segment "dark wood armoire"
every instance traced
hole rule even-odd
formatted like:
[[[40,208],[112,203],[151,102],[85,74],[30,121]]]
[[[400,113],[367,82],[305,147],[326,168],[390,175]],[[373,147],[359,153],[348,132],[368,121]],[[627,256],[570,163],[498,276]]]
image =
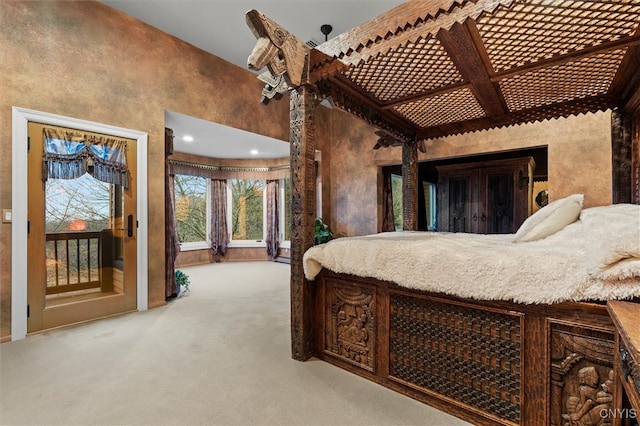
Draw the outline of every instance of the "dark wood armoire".
[[[500,233],[515,233],[524,220],[529,216],[532,210],[532,188],[535,163],[531,156],[511,159],[438,166],[438,230],[448,232],[461,232],[495,234]]]

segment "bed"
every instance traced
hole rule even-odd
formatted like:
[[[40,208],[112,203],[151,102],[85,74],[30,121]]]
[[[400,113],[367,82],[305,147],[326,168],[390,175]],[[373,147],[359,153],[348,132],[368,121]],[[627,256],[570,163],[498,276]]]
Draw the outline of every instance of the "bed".
[[[640,4],[626,1],[552,2],[542,0],[408,1],[313,48],[258,11],[247,12],[247,23],[257,40],[248,60],[249,69],[268,69],[257,78],[264,83],[261,103],[288,97],[290,110],[291,220],[291,357],[303,361],[315,356],[477,424],[561,425],[566,426],[619,424],[623,400],[619,382],[613,374],[615,329],[605,307],[607,299],[633,299],[639,296],[637,208],[619,203],[640,203],[640,84],[637,71]],[[419,154],[429,159],[428,145],[445,137],[561,118],[611,109],[612,208],[583,209],[578,193],[531,216],[513,236],[470,236],[407,232],[344,238],[313,248],[317,198],[330,201],[323,212],[330,226],[336,219],[330,206],[349,194],[317,194],[317,171],[323,170],[322,185],[330,184],[334,168],[354,166],[339,161],[332,148],[341,142],[368,155],[349,131],[326,138],[323,115],[315,113],[321,98],[371,125],[378,139],[372,149],[402,148],[395,160],[402,162],[403,229],[417,231],[419,206]],[[590,185],[587,166],[584,176],[562,174],[548,179],[569,191]],[[316,161],[316,148],[330,151],[320,167]],[[383,229],[388,208],[379,209],[377,229]],[[523,185],[528,180],[522,174],[512,184]],[[442,155],[447,158],[462,154],[455,149]],[[488,152],[502,147],[486,144]],[[371,210],[366,219],[377,220]],[[378,194],[379,207],[386,203]]]
[[[612,424],[611,412],[620,404],[613,371],[615,330],[605,308],[607,299],[632,299],[640,296],[640,205],[623,204],[581,209],[582,197],[577,194],[550,204],[529,218],[515,235],[484,235],[429,232],[398,232],[337,239],[308,249],[304,256],[305,275],[316,286],[314,313],[314,353],[317,357],[477,424],[504,424],[603,425]]]

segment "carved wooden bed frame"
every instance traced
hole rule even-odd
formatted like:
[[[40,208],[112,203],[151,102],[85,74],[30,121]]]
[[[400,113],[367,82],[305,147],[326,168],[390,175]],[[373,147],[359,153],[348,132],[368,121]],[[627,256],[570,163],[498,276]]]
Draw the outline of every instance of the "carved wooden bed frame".
[[[571,302],[548,305],[528,305],[505,302],[476,301],[406,289],[389,282],[334,273],[324,269],[314,283],[314,356],[473,423],[491,425],[501,424],[554,425],[607,424],[607,415],[620,404],[613,373],[615,331],[604,304]]]
[[[564,303],[549,305],[527,305],[504,302],[474,301],[404,289],[390,283],[322,271],[312,284],[304,278],[302,256],[314,243],[315,195],[315,109],[324,97],[378,129],[378,147],[402,146],[403,206],[404,230],[417,230],[418,194],[418,150],[424,150],[424,139],[609,109],[613,109],[613,202],[640,202],[640,25],[635,21],[640,5],[622,1],[548,2],[541,0],[412,0],[313,49],[255,9],[247,13],[247,23],[258,40],[247,64],[253,69],[269,68],[258,78],[263,81],[262,103],[290,95],[292,209],[291,258],[291,327],[293,359],[304,360],[314,356],[477,424],[511,424],[572,426],[611,423],[602,410],[621,405],[620,383],[611,380],[615,331],[604,304]],[[567,91],[566,98],[555,98],[556,91],[541,90],[556,84],[559,75]],[[585,94],[585,86],[594,87],[605,71],[613,77],[601,89]],[[396,85],[409,87],[413,81],[422,81],[423,88],[413,93],[399,93]],[[542,25],[530,38],[521,31],[533,22]],[[550,18],[550,11],[564,17],[561,31]],[[432,121],[433,110],[453,113],[439,121]],[[571,51],[565,48],[567,38],[578,40]],[[581,34],[595,31],[599,34],[587,41]],[[597,28],[591,24],[595,16],[602,20]]]

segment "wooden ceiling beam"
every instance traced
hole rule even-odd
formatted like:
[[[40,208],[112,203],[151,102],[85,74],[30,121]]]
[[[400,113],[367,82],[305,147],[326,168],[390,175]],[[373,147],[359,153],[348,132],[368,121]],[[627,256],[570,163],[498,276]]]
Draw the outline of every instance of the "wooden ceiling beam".
[[[448,30],[440,30],[436,36],[459,71],[464,80],[470,83],[472,92],[489,118],[498,118],[504,116],[508,111],[505,101],[497,86],[491,80],[489,73],[487,59],[482,57],[480,53],[485,48],[476,45],[474,38],[469,32],[474,30],[467,25],[456,23]],[[479,40],[479,36],[475,38]]]
[[[636,82],[635,91],[630,94],[629,98],[625,100],[625,103],[623,109],[627,112],[631,114],[635,114],[640,113],[640,82]]]
[[[629,47],[610,86],[609,93],[612,97],[621,100],[620,106],[622,106],[625,111],[630,112],[640,111],[640,43]],[[640,25],[635,34],[636,37],[640,37]]]

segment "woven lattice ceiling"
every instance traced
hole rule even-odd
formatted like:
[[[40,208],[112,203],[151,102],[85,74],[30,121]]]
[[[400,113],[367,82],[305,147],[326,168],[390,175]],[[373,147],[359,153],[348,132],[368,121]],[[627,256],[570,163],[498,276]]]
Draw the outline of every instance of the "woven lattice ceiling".
[[[424,1],[412,0],[317,47],[311,58],[309,80],[331,97],[335,105],[357,115],[401,139],[421,139],[613,108],[620,108],[628,112],[640,111],[640,0],[442,0]]]

